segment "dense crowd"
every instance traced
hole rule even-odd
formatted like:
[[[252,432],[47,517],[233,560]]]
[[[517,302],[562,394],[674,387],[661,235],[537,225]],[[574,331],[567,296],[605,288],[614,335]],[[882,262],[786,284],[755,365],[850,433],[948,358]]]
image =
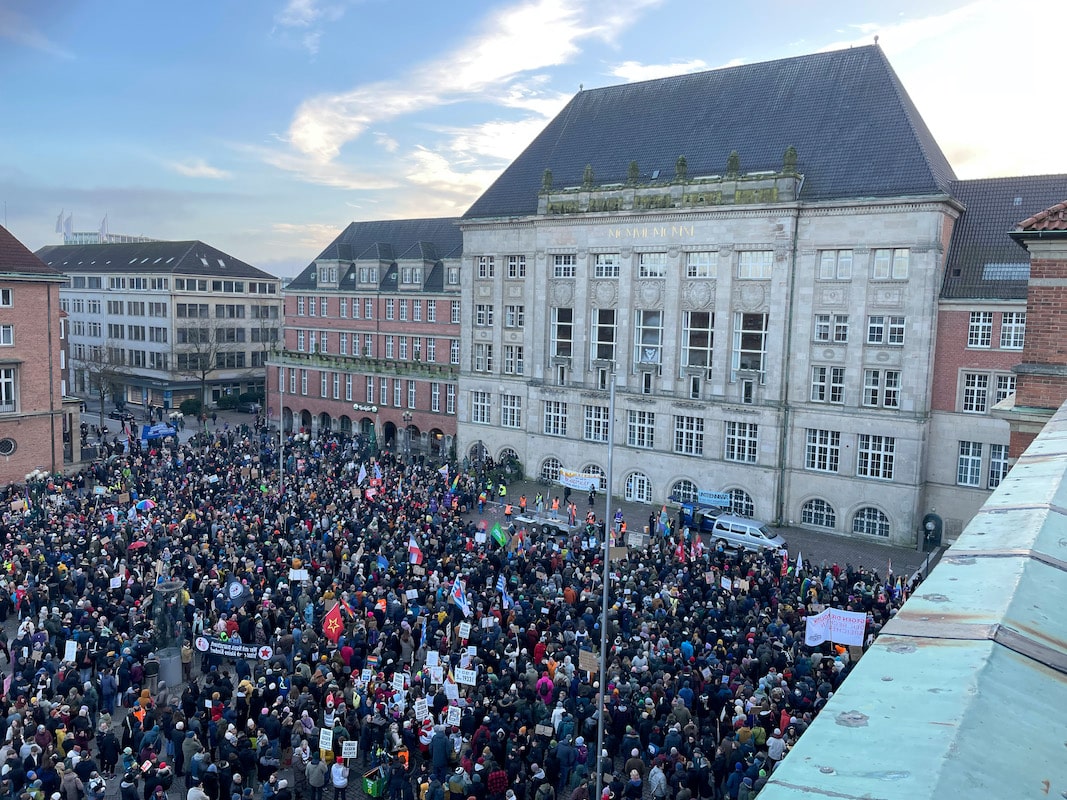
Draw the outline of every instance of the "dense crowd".
[[[367,793],[403,800],[591,800],[600,768],[606,798],[636,800],[747,799],[755,796],[851,669],[848,648],[803,646],[804,616],[825,606],[864,611],[872,637],[905,596],[899,583],[861,568],[793,563],[777,553],[736,553],[702,545],[664,518],[653,517],[647,544],[612,562],[604,710],[598,711],[599,673],[587,669],[600,641],[602,549],[596,520],[570,537],[547,537],[517,528],[490,504],[482,521],[474,506],[502,480],[491,466],[410,462],[385,452],[372,458],[353,441],[333,435],[288,438],[282,490],[275,469],[277,454],[266,437],[248,429],[219,431],[191,445],[168,444],[109,456],[82,475],[6,489],[2,522],[4,591],[0,591],[0,651],[9,659],[0,702],[0,800],[100,800],[117,789],[123,800],[152,800],[180,787],[191,800],[339,800]],[[231,658],[211,652],[217,643],[257,645],[256,655]],[[182,679],[173,686],[160,678],[177,658]],[[604,751],[597,757],[599,714],[604,713]],[[177,587],[165,600],[158,587]]]

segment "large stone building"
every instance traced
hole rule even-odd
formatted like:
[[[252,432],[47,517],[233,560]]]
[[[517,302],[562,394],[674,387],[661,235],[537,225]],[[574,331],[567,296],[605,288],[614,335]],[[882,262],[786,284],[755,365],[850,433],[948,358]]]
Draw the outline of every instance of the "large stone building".
[[[62,332],[60,297],[61,274],[41,261],[4,228],[0,226],[0,483],[22,482],[28,474],[39,470],[52,473],[63,470],[63,464],[78,460],[79,402],[73,398],[64,399]]]
[[[435,457],[451,452],[454,435],[460,346],[460,257],[463,245],[456,219],[418,219],[351,223],[285,290],[285,349],[270,360],[267,408],[281,411],[285,430],[334,431],[360,434],[376,446]]]
[[[280,280],[200,241],[148,241],[125,243],[45,246],[37,256],[67,278],[59,300],[69,319],[72,391],[84,397],[96,396],[101,381],[117,405],[176,409],[183,399],[204,396],[205,402],[216,402],[222,395],[264,391],[266,355],[277,345],[281,326]]]
[[[961,186],[878,46],[873,46],[581,92],[463,216],[463,315],[458,423],[458,445],[517,457],[528,471],[553,479],[561,466],[603,476],[608,468],[609,386],[616,383],[612,493],[659,505],[669,494],[692,496],[698,489],[730,492],[735,511],[765,519],[915,545],[920,521],[934,502],[962,510],[980,505],[956,479],[961,434],[957,391],[934,387],[940,294],[946,286],[944,309],[967,315],[992,309],[996,331],[1013,348],[1026,322],[1015,296],[969,297],[952,292],[944,271],[955,223],[979,190]],[[1010,355],[986,367],[991,381],[1010,370]],[[1007,426],[981,433],[984,443],[1007,442]],[[950,383],[967,379],[957,363]]]

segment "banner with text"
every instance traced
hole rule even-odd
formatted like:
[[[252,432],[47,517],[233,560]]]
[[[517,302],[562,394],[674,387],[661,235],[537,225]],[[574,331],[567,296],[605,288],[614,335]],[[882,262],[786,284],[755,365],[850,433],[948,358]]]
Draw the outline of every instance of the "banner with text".
[[[594,474],[578,472],[578,471],[561,468],[559,472],[559,476],[558,480],[561,486],[588,492],[590,488],[599,488],[600,484],[600,476]]]
[[[830,608],[816,615],[807,617],[805,635],[805,644],[811,648],[827,641],[839,644],[863,646],[867,615],[863,612],[853,612]]]

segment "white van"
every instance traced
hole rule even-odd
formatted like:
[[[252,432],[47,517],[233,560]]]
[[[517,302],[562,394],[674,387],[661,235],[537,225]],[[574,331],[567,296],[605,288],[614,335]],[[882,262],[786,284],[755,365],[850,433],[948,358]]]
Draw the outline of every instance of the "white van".
[[[716,518],[710,535],[716,544],[721,541],[728,547],[758,551],[762,549],[787,549],[786,541],[780,536],[770,531],[764,522],[731,515],[723,515]]]

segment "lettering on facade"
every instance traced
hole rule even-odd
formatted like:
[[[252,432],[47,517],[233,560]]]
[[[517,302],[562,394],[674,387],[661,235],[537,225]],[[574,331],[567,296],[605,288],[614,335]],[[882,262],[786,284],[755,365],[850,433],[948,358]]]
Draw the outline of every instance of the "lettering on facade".
[[[662,226],[647,226],[617,227],[608,230],[608,237],[614,239],[679,238],[692,238],[695,234],[695,225],[664,225]]]

